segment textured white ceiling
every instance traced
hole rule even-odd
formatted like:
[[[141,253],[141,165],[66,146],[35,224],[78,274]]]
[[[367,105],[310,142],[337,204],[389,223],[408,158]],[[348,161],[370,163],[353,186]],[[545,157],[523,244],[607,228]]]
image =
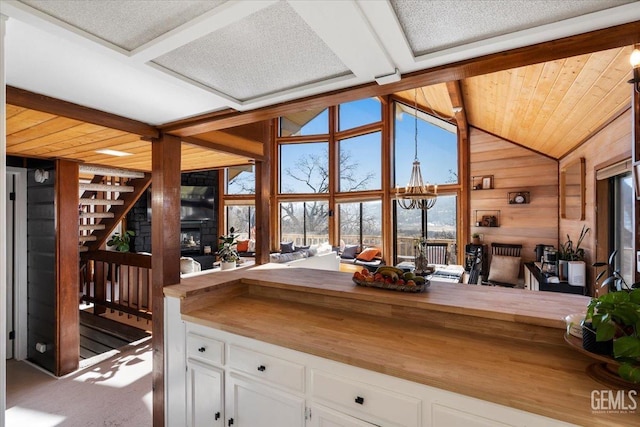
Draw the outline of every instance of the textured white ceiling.
[[[7,84],[152,124],[161,124],[221,109],[250,110],[317,94],[384,80],[378,77],[388,76],[390,80],[412,72],[611,26],[640,20],[640,2],[631,0],[420,0],[249,0],[237,1],[103,0],[0,0],[0,12],[9,17],[5,40]]]
[[[395,0],[390,1],[413,52],[416,56],[477,41],[539,26],[636,1],[637,0],[582,0],[576,1],[560,0]]]
[[[279,2],[235,23],[185,45],[156,59],[154,62],[166,68],[240,100],[244,100],[351,73],[350,71],[287,3]]]
[[[147,0],[87,0],[77,1],[41,0],[21,0],[21,2],[49,15],[127,50],[132,50],[224,3],[227,0],[206,0],[198,1],[176,0],[151,1]]]

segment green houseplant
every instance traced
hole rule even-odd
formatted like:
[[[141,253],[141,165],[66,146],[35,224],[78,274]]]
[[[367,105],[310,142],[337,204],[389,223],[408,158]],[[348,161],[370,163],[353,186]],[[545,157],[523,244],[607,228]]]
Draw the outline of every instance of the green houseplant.
[[[613,263],[618,250],[614,250],[610,256],[608,263],[597,262],[594,267],[609,267],[597,275],[596,284],[609,270],[612,274],[602,282],[601,287],[609,288],[610,292],[592,299],[588,307],[585,322],[585,327],[589,328],[589,322],[595,332],[596,342],[603,342],[612,341],[612,355],[620,364],[618,371],[620,377],[633,383],[640,383],[640,289],[637,282],[631,286],[628,285],[619,271],[613,268]]]
[[[231,227],[228,235],[224,235],[219,237],[220,242],[219,242],[217,255],[222,263],[231,263],[235,264],[239,259],[239,255],[237,251],[237,235],[233,233],[235,231],[233,227]]]
[[[106,244],[110,247],[114,246],[117,251],[122,252],[130,252],[130,243],[131,237],[135,236],[135,231],[127,230],[121,235],[117,232],[113,234]]]
[[[580,246],[582,242],[590,230],[586,225],[583,225],[582,229],[576,242],[575,247],[573,241],[567,233],[567,241],[561,244],[559,248],[559,259],[566,261],[584,261],[585,251]]]

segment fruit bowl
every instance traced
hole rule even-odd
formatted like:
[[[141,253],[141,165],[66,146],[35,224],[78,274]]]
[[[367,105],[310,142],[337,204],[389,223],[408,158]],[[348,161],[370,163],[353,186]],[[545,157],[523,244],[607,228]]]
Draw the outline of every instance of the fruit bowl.
[[[423,292],[429,285],[429,281],[423,277],[420,277],[410,272],[404,272],[399,268],[388,266],[381,266],[374,273],[369,272],[366,268],[354,273],[352,278],[353,282],[360,286],[371,287],[406,292]]]

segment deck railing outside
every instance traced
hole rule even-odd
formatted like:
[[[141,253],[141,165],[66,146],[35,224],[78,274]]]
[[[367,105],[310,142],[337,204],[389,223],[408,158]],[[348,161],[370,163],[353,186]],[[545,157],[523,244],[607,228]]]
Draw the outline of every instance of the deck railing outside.
[[[321,244],[328,241],[327,235],[311,235],[307,234],[305,244],[304,239],[304,235],[300,234],[287,233],[282,235],[282,240],[288,242],[294,242],[294,246]],[[408,237],[401,237],[397,239],[397,254],[398,262],[405,260],[413,260],[415,256],[415,245],[416,239]],[[457,264],[456,249],[456,241],[453,239],[429,239],[429,243],[448,243],[449,264]],[[382,240],[380,236],[372,235],[363,235],[363,242],[364,246],[382,246]],[[341,235],[341,239],[347,244],[359,244],[360,235]],[[392,261],[387,259],[383,253],[383,257],[388,264]]]
[[[138,318],[151,319],[152,315],[151,309],[152,305],[151,297],[152,293],[151,255],[100,250],[81,253],[80,280],[80,292],[82,301],[94,304],[94,314],[101,314],[108,310],[134,316]]]

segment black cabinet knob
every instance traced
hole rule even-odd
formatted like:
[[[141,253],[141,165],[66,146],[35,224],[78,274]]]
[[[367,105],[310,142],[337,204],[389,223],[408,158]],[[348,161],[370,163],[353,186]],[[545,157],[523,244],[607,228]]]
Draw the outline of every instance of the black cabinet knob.
[[[230,426],[234,424],[234,422],[233,418],[230,418],[228,421],[228,426]]]
[[[221,415],[220,412],[216,412],[214,416],[214,419],[217,420],[219,419]]]
[[[362,405],[364,402],[364,398],[359,396],[358,395],[355,399],[355,403]]]
[[[198,348],[198,351],[202,353],[203,353],[207,350],[206,349],[205,347],[202,347]]]
[[[258,371],[263,372],[267,369],[266,368],[264,365],[261,365],[257,367],[257,369]]]

